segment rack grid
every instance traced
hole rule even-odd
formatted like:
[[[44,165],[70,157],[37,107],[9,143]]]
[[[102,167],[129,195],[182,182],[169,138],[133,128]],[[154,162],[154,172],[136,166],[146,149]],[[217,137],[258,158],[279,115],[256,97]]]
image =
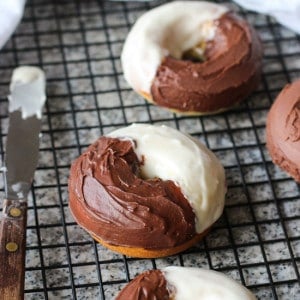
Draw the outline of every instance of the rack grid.
[[[129,30],[136,19],[146,11],[167,1],[137,2],[79,1],[28,0],[23,19],[14,35],[0,52],[0,141],[2,158],[7,131],[8,111],[7,95],[12,69],[19,65],[29,64],[41,66],[47,74],[47,103],[44,111],[39,165],[29,199],[26,254],[25,299],[112,299],[127,282],[146,269],[159,268],[169,265],[195,266],[221,271],[245,285],[255,293],[259,299],[300,299],[299,273],[300,263],[300,192],[299,185],[272,163],[265,146],[265,121],[270,106],[283,86],[300,76],[300,43],[299,36],[280,25],[272,18],[243,10],[230,1],[225,4],[245,17],[256,29],[260,35],[264,46],[264,68],[260,86],[245,102],[229,111],[213,116],[191,117],[176,115],[146,102],[131,90],[124,80],[120,60],[122,46]],[[67,180],[71,162],[90,144],[103,134],[134,122],[143,122],[155,124],[165,124],[191,134],[202,141],[218,156],[225,167],[228,189],[224,213],[205,239],[194,247],[178,255],[159,259],[139,259],[127,257],[111,252],[98,244],[74,222],[68,208]]]

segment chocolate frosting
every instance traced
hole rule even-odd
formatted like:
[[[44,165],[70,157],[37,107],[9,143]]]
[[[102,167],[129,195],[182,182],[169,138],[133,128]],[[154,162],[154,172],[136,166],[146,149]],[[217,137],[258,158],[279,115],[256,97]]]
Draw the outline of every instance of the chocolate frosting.
[[[169,56],[165,58],[158,69],[154,80],[151,87],[151,92],[153,100],[156,104],[169,108],[183,112],[201,112],[205,113],[214,112],[225,109],[246,97],[257,87],[260,79],[262,60],[262,50],[261,43],[254,29],[245,21],[231,13],[227,13],[215,21],[216,31],[213,41],[207,41],[205,53],[206,60],[203,62],[196,62],[184,60],[179,60]]]
[[[267,146],[273,161],[294,177],[296,181],[300,182],[300,95],[300,80],[298,80],[293,83],[286,85],[276,99],[269,112],[267,122]]]
[[[123,140],[106,137],[102,137],[93,144],[73,163],[69,180],[70,208],[75,218],[80,225],[109,244],[122,246],[137,247],[148,249],[164,249],[182,244],[191,239],[195,234],[195,216],[190,205],[178,186],[172,181],[163,181],[157,178],[153,179],[144,179],[139,176],[141,163],[134,152],[134,143],[130,140]]]
[[[153,299],[162,300],[169,300],[170,296],[167,287],[167,282],[163,274],[160,270],[151,270],[143,273],[138,276],[127,285],[125,287],[118,295],[115,300],[155,300]]]

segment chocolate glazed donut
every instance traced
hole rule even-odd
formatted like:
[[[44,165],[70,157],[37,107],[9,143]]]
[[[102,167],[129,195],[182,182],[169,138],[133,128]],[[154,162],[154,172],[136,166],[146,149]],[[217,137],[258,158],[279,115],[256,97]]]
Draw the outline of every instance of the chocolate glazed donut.
[[[290,84],[287,84],[277,97],[268,114],[266,126],[266,144],[273,162],[279,166],[289,174],[298,182],[300,183],[300,96],[300,81],[299,79]]]
[[[203,62],[197,62],[190,60],[178,59],[168,56],[164,59],[158,69],[151,87],[152,100],[159,105],[179,112],[196,113],[213,113],[224,110],[245,98],[257,87],[260,79],[262,63],[262,48],[261,43],[255,31],[248,23],[232,13],[227,13],[215,21],[216,31],[213,40],[206,42]]]
[[[156,126],[144,124],[134,124],[130,126],[121,128],[101,137],[93,144],[72,164],[69,179],[69,203],[71,211],[78,224],[89,232],[99,243],[112,250],[130,256],[147,258],[168,256],[185,250],[201,240],[215,221],[219,218],[223,211],[226,189],[224,168],[214,154],[197,140],[174,129],[166,126]]]
[[[85,153],[76,160],[71,169],[71,179],[69,183],[70,199],[70,208],[78,223],[96,236],[100,236],[102,240],[111,245],[138,247],[153,249],[162,249],[179,245],[191,239],[195,234],[195,216],[190,205],[181,192],[179,187],[169,180],[164,181],[159,179],[144,179],[139,176],[140,163],[133,149],[132,141],[106,137],[101,137],[98,141],[89,147]]]
[[[160,270],[149,270],[142,273],[135,278],[123,288],[117,296],[115,300],[169,300],[173,300],[177,299],[182,300],[212,299],[235,300],[257,300],[254,294],[249,290],[229,277],[219,272],[208,270],[188,267],[170,266]]]

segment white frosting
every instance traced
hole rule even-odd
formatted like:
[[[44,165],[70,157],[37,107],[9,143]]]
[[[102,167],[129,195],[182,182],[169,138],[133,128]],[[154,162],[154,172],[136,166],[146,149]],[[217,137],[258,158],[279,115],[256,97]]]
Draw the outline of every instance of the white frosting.
[[[253,300],[257,299],[250,291],[243,286],[232,279],[219,272],[195,268],[179,267],[171,266],[165,268],[162,270],[167,281],[171,286],[175,287],[175,296],[174,300],[193,300],[197,299],[206,300]]]
[[[118,138],[125,138],[134,140],[135,149],[134,150],[140,161],[145,162],[141,167],[142,176],[146,178],[152,178],[157,177],[166,180],[172,180],[178,185],[190,204],[196,216],[196,232],[201,233],[218,219],[222,213],[224,205],[224,201],[226,190],[224,169],[219,161],[213,153],[197,140],[176,130],[166,126],[157,126],[142,124],[134,124],[132,125],[112,132],[107,136]]]
[[[40,68],[31,66],[22,66],[14,69],[11,80],[10,89],[11,94],[8,96],[9,102],[9,113],[17,110],[21,110],[22,114],[22,118],[26,119],[27,118],[35,115],[40,119],[42,115],[42,109],[44,104],[46,100],[45,88],[46,84],[45,75],[43,71]]]
[[[228,9],[223,6],[203,1],[181,1],[169,3],[158,7],[146,13],[140,17],[132,28],[125,42],[121,58],[125,78],[136,91],[150,93],[151,84],[156,74],[156,72],[164,57],[170,55],[176,58],[181,58],[183,52],[197,45],[200,41],[213,39],[215,32],[215,26],[212,26],[212,21],[222,16]]]

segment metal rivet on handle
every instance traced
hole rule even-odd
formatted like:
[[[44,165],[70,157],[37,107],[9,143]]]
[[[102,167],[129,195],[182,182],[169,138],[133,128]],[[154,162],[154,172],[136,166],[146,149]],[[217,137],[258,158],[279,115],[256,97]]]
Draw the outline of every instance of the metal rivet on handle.
[[[18,245],[14,242],[8,242],[6,245],[6,250],[10,252],[14,252],[17,251],[18,247]]]
[[[9,211],[9,215],[13,217],[19,217],[22,213],[22,212],[19,208],[15,207],[12,207]]]

